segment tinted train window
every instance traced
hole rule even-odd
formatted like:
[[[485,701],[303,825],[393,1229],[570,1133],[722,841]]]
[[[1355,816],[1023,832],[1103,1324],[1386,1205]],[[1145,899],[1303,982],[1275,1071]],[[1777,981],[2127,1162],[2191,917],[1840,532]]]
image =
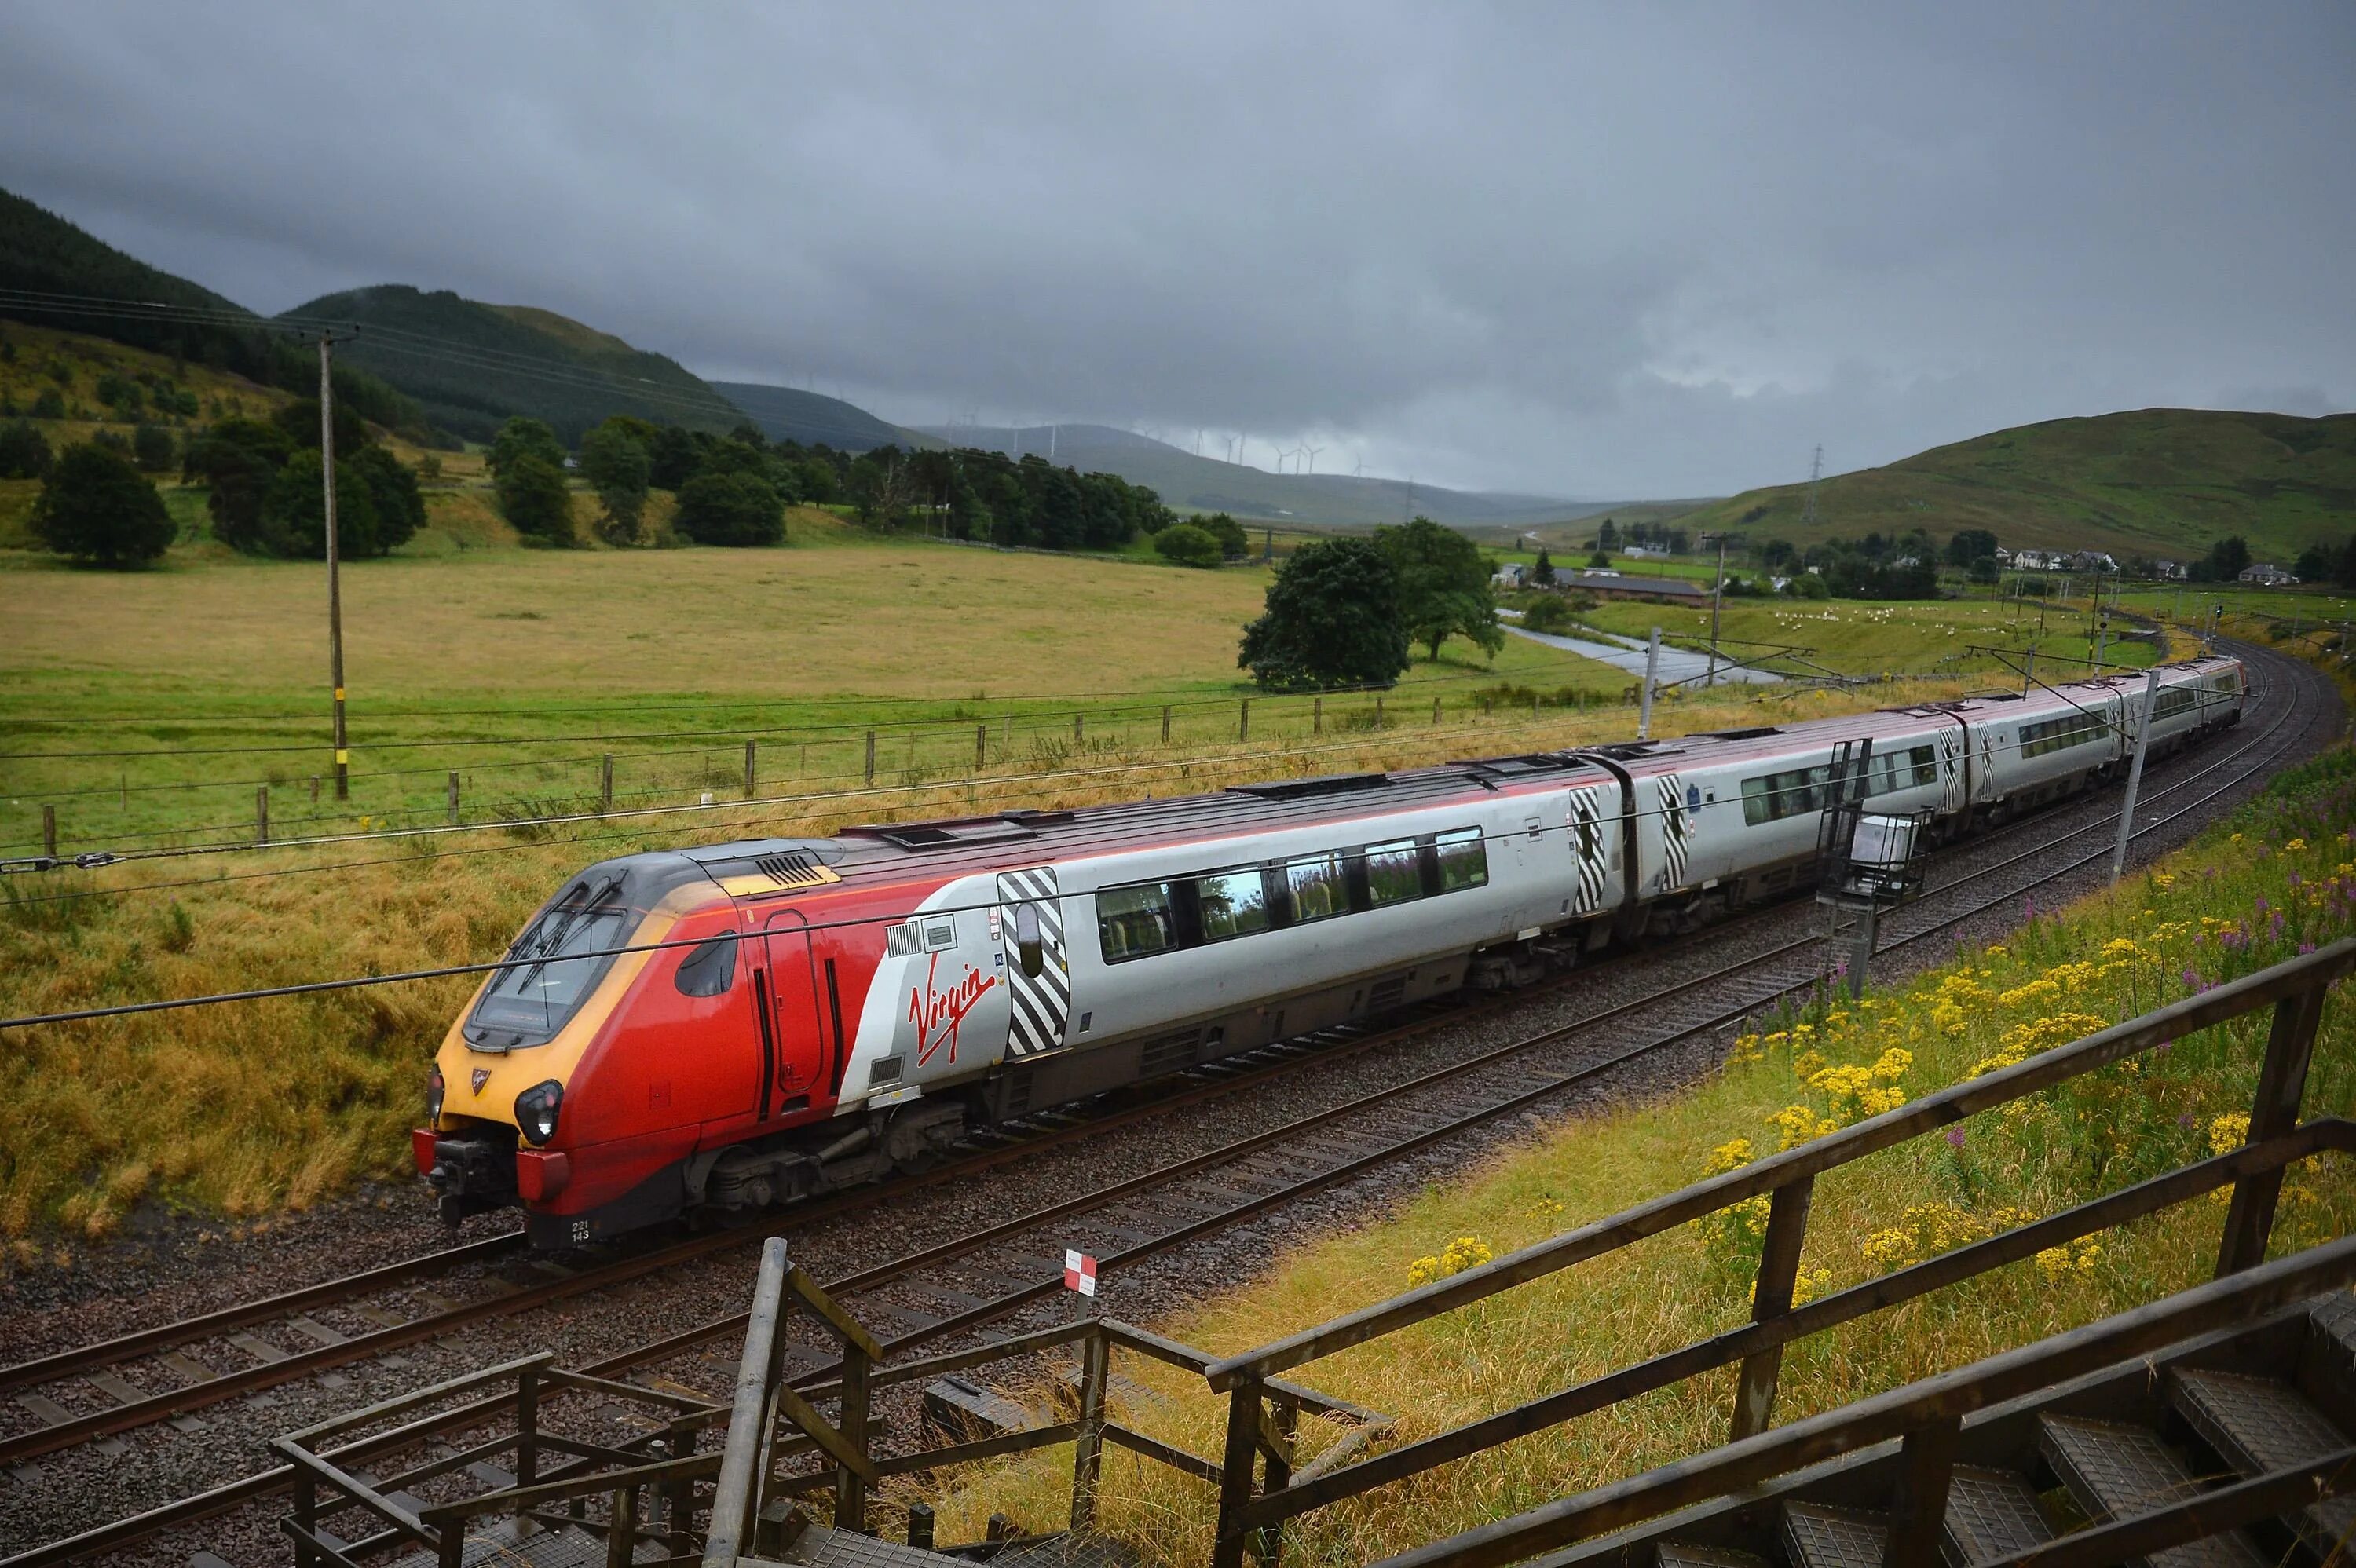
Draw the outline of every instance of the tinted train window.
[[[1756,826],[1795,816],[1820,812],[1823,806],[1823,788],[1829,777],[1828,764],[1811,768],[1790,770],[1743,780],[1740,784],[1746,824]]]
[[[1934,784],[1937,781],[1934,748],[1924,744],[1901,752],[1894,752],[1876,756],[1872,762],[1874,779],[1869,794],[1878,795],[1909,788]]]
[[[1441,891],[1445,892],[1485,885],[1487,879],[1484,845],[1481,829],[1474,827],[1441,833],[1435,838]]]
[[[1333,853],[1299,859],[1287,863],[1284,870],[1295,923],[1304,923],[1348,913],[1349,901],[1341,857]]]
[[[1103,891],[1096,895],[1102,956],[1108,962],[1119,962],[1166,951],[1177,944],[1169,884],[1159,883]]]
[[[689,952],[675,975],[675,986],[681,994],[691,997],[706,997],[724,995],[732,984],[739,938],[732,933],[699,944]]]
[[[1377,907],[1419,899],[1423,892],[1419,848],[1412,838],[1368,846],[1364,851],[1370,902]]]
[[[2154,706],[2154,718],[2167,719],[2192,709],[2198,701],[2198,691],[2186,688],[2172,688],[2160,690]]]
[[[2091,716],[2072,715],[2057,719],[2022,725],[2019,731],[2020,753],[2023,758],[2034,757],[2100,740],[2108,733],[2108,726],[2103,720]]]
[[[1266,931],[1270,923],[1265,883],[1259,870],[1252,869],[1202,878],[1195,884],[1203,938],[1209,943]]]

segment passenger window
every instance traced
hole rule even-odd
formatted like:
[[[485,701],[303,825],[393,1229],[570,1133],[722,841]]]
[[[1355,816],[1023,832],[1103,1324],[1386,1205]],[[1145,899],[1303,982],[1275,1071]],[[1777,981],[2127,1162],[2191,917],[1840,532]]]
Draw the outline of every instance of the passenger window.
[[[1333,853],[1300,859],[1288,863],[1284,869],[1295,923],[1305,923],[1349,912],[1348,896],[1341,858]]]
[[[1913,765],[1913,783],[1917,787],[1933,785],[1938,783],[1934,747],[1926,745],[1912,748],[1907,755]]]
[[[1364,851],[1370,902],[1376,907],[1408,901],[1423,896],[1419,848],[1412,838],[1368,846]]]
[[[1481,828],[1473,827],[1440,833],[1435,839],[1440,890],[1443,893],[1486,884],[1487,877],[1484,846]],[[1592,839],[1592,825],[1582,821],[1580,825],[1582,834]],[[1587,852],[1591,858],[1591,846]]]
[[[690,951],[675,973],[675,987],[683,996],[707,997],[723,995],[731,987],[739,938],[732,933],[701,944]]]
[[[1261,874],[1254,869],[1220,874],[1201,879],[1195,884],[1203,937],[1205,942],[1215,942],[1269,930],[1269,919],[1266,888]]]
[[[1157,883],[1104,891],[1097,895],[1101,953],[1107,963],[1121,962],[1169,950],[1176,944],[1170,885]]]

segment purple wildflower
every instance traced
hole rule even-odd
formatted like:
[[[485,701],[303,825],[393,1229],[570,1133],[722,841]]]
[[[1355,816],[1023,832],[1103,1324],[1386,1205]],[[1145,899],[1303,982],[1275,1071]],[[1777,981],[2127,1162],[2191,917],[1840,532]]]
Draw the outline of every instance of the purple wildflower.
[[[2188,1111],[2179,1115],[2178,1124],[2180,1127],[2190,1130],[2197,1126],[2196,1118]]]
[[[1965,1147],[1965,1129],[1960,1125],[1948,1128],[1945,1135],[1947,1142],[1954,1149],[1960,1151]]]
[[[2316,951],[2316,944],[2311,942],[2304,942],[2299,944],[2298,952],[2303,955],[2311,954]]]

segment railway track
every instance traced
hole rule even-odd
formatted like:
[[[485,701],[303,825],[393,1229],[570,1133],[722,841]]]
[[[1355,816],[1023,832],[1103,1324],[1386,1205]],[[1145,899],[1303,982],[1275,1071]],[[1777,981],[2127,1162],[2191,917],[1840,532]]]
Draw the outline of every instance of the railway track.
[[[1676,983],[1075,1197],[830,1281],[899,1349],[933,1342],[1001,1318],[1060,1290],[1062,1248],[1078,1241],[1116,1272],[1503,1120],[1530,1114],[1635,1061],[1708,1037],[1822,981],[1821,938],[1811,933]],[[252,1354],[255,1364],[0,1439],[0,1462],[12,1462],[108,1437],[256,1390],[642,1277],[773,1234],[889,1202],[921,1188],[1300,1072],[1305,1068],[1532,1000],[1528,991],[1471,1008],[1439,1008],[1390,1028],[1343,1030],[1258,1052],[1170,1093],[1087,1115],[1050,1115],[996,1137],[948,1169],[802,1206],[756,1225],[648,1248],[580,1268],[521,1259],[519,1238],[498,1237],[0,1371],[0,1390],[49,1387],[76,1377],[107,1393],[137,1387],[104,1369],[144,1359],[174,1366],[175,1346],[225,1340]],[[1912,946],[2105,857],[2110,844],[2056,860],[2058,848],[2115,822],[2115,810],[2055,834],[2049,812],[1973,839],[1976,852],[2045,831],[2048,836],[1997,861],[1941,881],[1890,923],[1879,954]],[[2319,677],[2284,659],[2252,704],[2265,723],[2221,757],[2195,753],[2145,792],[2147,808],[2194,792],[2146,821],[2136,837],[2156,834],[2274,765],[2304,738],[2297,682]],[[69,1561],[232,1508],[273,1488],[278,1475],[269,1471],[7,1559],[2,1568]],[[666,1368],[722,1388],[726,1377],[692,1364],[705,1345],[742,1334],[743,1317],[731,1315],[648,1342],[589,1366],[605,1376]],[[514,1263],[538,1275],[525,1284],[494,1275],[489,1294],[464,1303],[434,1296],[417,1283],[471,1263]],[[398,1317],[362,1333],[339,1332],[310,1316],[326,1304],[389,1293],[423,1306],[423,1313],[355,1307],[362,1318]],[[1712,929],[1716,937],[1792,918],[1788,904]],[[294,1351],[246,1330],[273,1322],[308,1341]],[[804,1381],[823,1377],[825,1366],[812,1356]]]

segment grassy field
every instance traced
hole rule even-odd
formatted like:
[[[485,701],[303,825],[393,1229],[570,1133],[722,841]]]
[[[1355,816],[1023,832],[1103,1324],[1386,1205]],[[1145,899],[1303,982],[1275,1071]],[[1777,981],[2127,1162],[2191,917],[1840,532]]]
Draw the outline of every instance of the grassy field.
[[[1958,528],[1988,528],[2007,546],[2090,549],[2181,560],[2203,556],[2215,539],[2241,533],[2259,559],[2288,562],[2310,542],[2344,542],[2356,512],[2356,413],[2312,421],[2274,414],[2157,409],[2022,426],[1939,447],[1889,465],[1828,476],[1817,491],[1817,526],[1805,526],[1805,484],[1757,488],[1686,514],[1676,523],[1692,531],[1727,528],[1806,543],[1821,538],[1924,528],[1942,542]]]
[[[1280,1250],[1258,1282],[1154,1328],[1218,1355],[1240,1351],[1406,1289],[1435,1257],[1505,1253],[1867,1115],[1853,1078],[1907,1099],[2272,962],[2349,933],[2356,879],[2356,755],[2343,749],[2278,779],[2270,795],[2148,874],[2032,923],[2019,936],[1852,1007],[1823,997],[1740,1040],[1723,1072],[1677,1098],[1573,1121],[1353,1232]],[[1801,1298],[1831,1292],[2239,1143],[2267,1029],[2263,1012],[1834,1172],[1816,1182]],[[1736,1326],[1746,1318],[1758,1231],[1705,1221],[1286,1374],[1294,1381],[1398,1416],[1391,1445],[1415,1440]],[[2202,1200],[1794,1344],[1785,1355],[1776,1415],[1784,1424],[2201,1282],[2212,1267],[2224,1205]],[[1731,1370],[1694,1380],[1312,1516],[1287,1531],[1287,1562],[1359,1564],[1723,1442]],[[1104,1526],[1163,1563],[1203,1562],[1213,1515],[1209,1488],[1109,1449],[1104,1468]],[[974,1538],[993,1510],[1041,1529],[1068,1506],[1068,1448],[976,1475],[940,1509],[945,1538]],[[1202,1383],[1130,1357],[1119,1367],[1151,1392],[1123,1402],[1118,1419],[1196,1454],[1217,1456],[1224,1413]],[[2341,1156],[2293,1167],[2275,1238],[2279,1252],[2344,1233],[2356,1222],[2356,1174]],[[2356,1019],[2343,1005],[2328,1010],[2305,1104],[2308,1115],[2356,1111]],[[1304,1420],[1304,1452],[1330,1444],[1339,1431]],[[1105,1310],[1122,1314],[1122,1284],[1106,1279]]]

